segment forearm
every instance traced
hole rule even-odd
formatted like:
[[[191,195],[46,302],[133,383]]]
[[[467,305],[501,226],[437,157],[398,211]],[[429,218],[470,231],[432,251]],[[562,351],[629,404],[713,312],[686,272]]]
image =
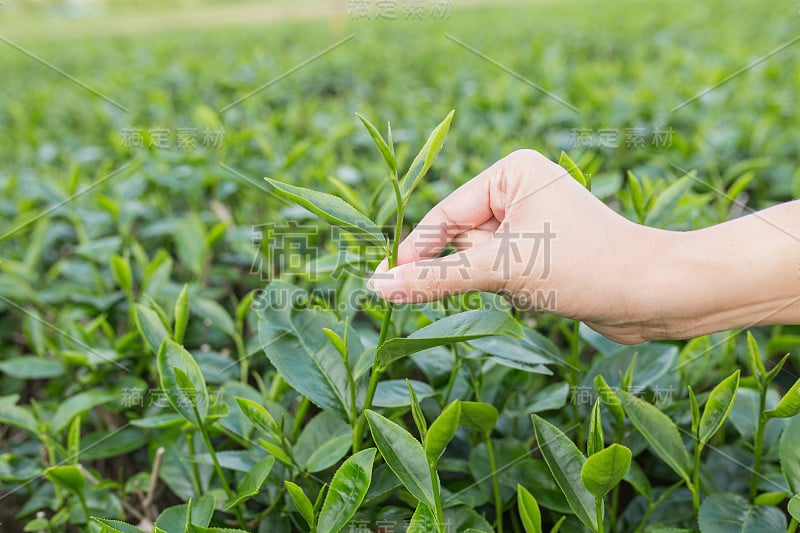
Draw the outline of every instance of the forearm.
[[[655,266],[648,290],[655,304],[648,324],[644,324],[648,338],[689,338],[723,330],[773,324],[800,324],[800,201],[794,201],[701,230],[686,232],[660,232],[659,245],[664,252],[655,254],[663,264]]]

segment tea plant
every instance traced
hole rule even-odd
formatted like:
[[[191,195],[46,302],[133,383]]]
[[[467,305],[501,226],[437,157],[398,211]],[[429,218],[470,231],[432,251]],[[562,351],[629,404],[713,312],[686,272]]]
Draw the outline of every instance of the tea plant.
[[[796,531],[800,508],[799,328],[755,328],[675,342],[619,346],[572,320],[511,310],[504,299],[486,293],[450,298],[438,304],[391,306],[366,294],[365,277],[383,259],[394,265],[401,236],[450,190],[515,148],[534,147],[557,161],[594,194],[630,219],[664,229],[692,230],[797,196],[800,189],[796,147],[795,56],[786,48],[680,110],[669,109],[796,37],[796,19],[782,3],[674,1],[669,13],[623,2],[595,10],[583,2],[516,5],[512,17],[496,8],[455,9],[449,21],[345,22],[354,41],[222,113],[222,107],[343,38],[339,25],[313,21],[283,27],[220,29],[145,35],[36,40],[7,13],[0,22],[0,33],[124,105],[129,114],[88,93],[12,47],[4,45],[3,164],[0,179],[0,530],[35,531],[426,531]],[[298,269],[282,263],[262,221],[312,229],[306,244],[316,255]],[[222,146],[162,149],[150,142],[159,127],[225,130]],[[445,31],[581,109],[580,115],[441,36]],[[402,128],[378,128],[351,113],[402,117]],[[451,107],[459,108],[426,137],[419,137]],[[130,128],[142,130],[141,146],[125,142]],[[656,144],[655,131],[670,131],[669,143]],[[631,133],[644,129],[643,144],[629,143]],[[545,21],[532,36],[529,20]]]

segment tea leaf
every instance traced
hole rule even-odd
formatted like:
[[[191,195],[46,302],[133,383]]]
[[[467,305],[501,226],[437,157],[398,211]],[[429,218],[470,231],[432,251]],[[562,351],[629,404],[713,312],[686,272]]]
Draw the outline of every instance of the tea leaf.
[[[374,142],[384,159],[391,173],[394,174],[397,172],[397,162],[394,154],[389,144],[385,141],[380,133],[374,125],[370,121],[357,112],[356,115],[368,131]]]
[[[599,374],[594,377],[594,387],[599,398],[603,404],[615,418],[618,424],[623,424],[625,415],[620,401],[603,376]]]
[[[686,481],[690,483],[691,461],[680,437],[677,427],[673,421],[656,407],[632,395],[624,390],[619,390],[618,393],[625,411],[636,429],[646,440],[655,454]]]
[[[303,490],[297,485],[290,481],[286,480],[284,482],[291,499],[310,528],[313,530],[315,521],[313,506]]]
[[[703,501],[698,516],[698,523],[702,533],[728,533],[734,531],[740,533],[760,533],[768,531],[785,531],[787,526],[785,516],[779,508],[757,505],[752,505],[743,497],[734,493],[718,492],[710,495]]]
[[[409,492],[421,502],[432,508],[436,507],[432,483],[439,483],[438,479],[432,478],[424,449],[419,442],[403,428],[374,411],[368,410],[366,414],[370,429],[378,449],[389,467],[395,474]]]
[[[143,530],[121,521],[91,516],[91,520],[102,526],[104,531],[108,530],[114,533],[145,533]]]
[[[792,417],[786,425],[781,435],[779,443],[779,455],[781,468],[788,485],[793,493],[797,494],[800,493],[800,446],[797,445],[800,441],[800,417]]]
[[[434,514],[429,506],[423,503],[419,503],[412,517],[407,530],[406,533],[429,533],[435,530],[436,527]]]
[[[542,533],[541,515],[538,503],[531,493],[518,483],[517,488],[517,504],[522,524],[526,533]]]
[[[377,226],[367,217],[342,199],[332,195],[301,187],[279,182],[269,178],[264,178],[274,189],[279,195],[296,203],[331,224],[339,226],[348,230],[365,236],[373,243],[382,247],[386,247],[386,238]]]
[[[249,471],[245,475],[239,482],[236,488],[236,494],[234,498],[228,500],[225,504],[223,509],[227,511],[248,500],[259,493],[269,474],[274,464],[275,460],[274,456],[267,456],[260,461]]]
[[[601,498],[622,481],[630,466],[632,456],[630,448],[614,443],[607,448],[599,451],[587,459],[581,470],[581,478],[586,488],[597,498]]]
[[[64,465],[47,468],[44,472],[45,477],[51,482],[64,488],[76,494],[82,498],[84,488],[86,485],[86,480],[79,467],[74,465]]]
[[[718,384],[711,392],[705,405],[698,427],[698,438],[702,448],[720,428],[729,414],[733,405],[738,388],[740,372],[737,369],[733,374]]]
[[[157,363],[160,385],[172,407],[191,423],[201,424],[208,414],[209,401],[205,380],[196,361],[184,347],[167,338],[162,344],[157,356]],[[187,380],[182,385],[173,369],[178,369]],[[196,419],[194,408],[196,407],[200,420]]]
[[[346,526],[361,504],[370,486],[372,475],[372,465],[376,451],[373,447],[356,453],[346,460],[334,475],[320,513],[316,531],[320,533],[338,533]]]
[[[378,359],[381,365],[386,367],[394,361],[422,350],[438,346],[494,335],[502,335],[517,338],[522,338],[522,331],[516,320],[510,315],[504,312],[487,310],[474,310],[448,316],[416,331],[407,337],[392,339],[386,342],[378,348]]]
[[[800,413],[800,379],[798,379],[784,395],[776,407],[765,412],[766,415],[770,417],[785,418],[790,418]]]
[[[447,446],[456,433],[461,415],[461,406],[459,401],[455,400],[447,406],[432,424],[428,430],[424,443],[425,453],[428,460],[432,464],[436,464]]]
[[[493,405],[482,402],[463,401],[461,404],[461,423],[478,431],[485,435],[489,435],[496,425],[499,418],[499,413]]]
[[[587,446],[587,454],[590,456],[600,451],[605,447],[604,438],[599,406],[600,406],[600,399],[598,398],[595,402],[591,413]]]
[[[451,110],[441,123],[436,126],[430,134],[424,145],[411,164],[407,172],[401,182],[404,202],[407,202],[412,192],[417,186],[427,173],[443,145],[455,112]]]
[[[585,526],[593,530],[597,530],[597,517],[595,511],[595,499],[583,484],[581,477],[581,470],[587,460],[568,437],[556,427],[537,415],[532,415],[537,445],[549,468],[574,513]]]

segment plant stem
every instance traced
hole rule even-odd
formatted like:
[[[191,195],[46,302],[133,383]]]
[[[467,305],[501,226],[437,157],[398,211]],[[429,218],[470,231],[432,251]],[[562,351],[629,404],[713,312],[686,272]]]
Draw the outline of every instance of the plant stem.
[[[757,494],[759,470],[763,452],[763,446],[766,418],[764,414],[766,401],[766,396],[767,388],[765,383],[759,392],[759,413],[757,430],[755,435],[754,450],[754,459],[753,474],[751,478],[750,491],[750,499],[754,500]]]
[[[391,324],[391,320],[395,304],[389,303],[388,308],[383,317],[368,387],[362,412],[357,424],[353,441],[353,453],[359,451],[365,428],[366,422],[365,412],[371,408],[375,392],[381,375],[383,371],[379,364],[378,357],[378,350],[386,340]],[[397,212],[394,237],[388,258],[388,269],[394,268],[397,264],[398,251],[404,216],[404,205],[396,173],[391,178],[392,185],[395,193]]]
[[[224,490],[229,499],[235,498],[235,494],[228,483],[225,477],[213,446],[210,439],[207,428],[202,422],[198,426],[200,433],[212,459],[215,471],[220,480]],[[238,505],[233,509],[240,526],[245,527],[246,525],[240,508]],[[201,418],[196,406],[197,405],[193,405],[193,409],[197,420],[200,422]]]
[[[307,412],[310,406],[310,401],[306,396],[302,396],[295,413],[292,430],[292,440],[296,439],[300,431]]]
[[[202,485],[197,461],[191,461],[192,469],[194,480],[193,486],[195,494],[195,497],[199,497],[202,492]],[[194,432],[190,430],[186,433],[187,445],[190,456],[193,457],[196,455],[196,450],[194,442]]]
[[[598,525],[597,529],[597,533],[604,533],[603,514],[603,497],[595,497],[595,507]]]
[[[699,475],[700,465],[700,459],[702,448],[700,445],[699,439],[695,438],[694,463],[693,470],[692,485],[690,489],[692,496],[693,505],[695,513],[699,513],[700,503],[699,499],[700,493]]]
[[[485,442],[487,449],[491,472],[492,478],[492,485],[496,517],[495,522],[495,529],[501,533],[503,532],[503,503],[500,491],[499,480],[497,473],[497,469],[495,456],[491,439],[488,433],[485,436]]]
[[[241,336],[238,334],[234,336],[238,357],[240,369],[240,381],[246,384],[248,380],[249,368],[249,363],[244,343]]]
[[[649,501],[648,508],[641,520],[634,531],[634,533],[639,533],[643,529],[647,522],[651,514],[656,507],[672,492],[683,484],[685,482],[681,480],[672,485],[665,490],[659,497],[655,502]]]
[[[787,529],[787,533],[793,533],[797,530],[798,524],[798,520],[794,518],[792,518],[789,525]]]
[[[437,530],[442,533],[447,531],[444,515],[443,507],[441,499],[438,474],[436,470],[435,463],[429,462],[429,466],[431,478],[433,481],[433,494],[436,507],[434,510],[435,514],[435,520],[437,524]]]

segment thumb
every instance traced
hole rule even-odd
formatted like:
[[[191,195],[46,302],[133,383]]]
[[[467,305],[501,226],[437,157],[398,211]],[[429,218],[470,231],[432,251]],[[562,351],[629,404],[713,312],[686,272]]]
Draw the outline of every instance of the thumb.
[[[439,258],[421,260],[401,265],[389,270],[380,267],[368,282],[368,287],[380,297],[393,303],[422,303],[437,300],[454,295],[477,291],[485,291],[496,292],[502,289],[503,281],[493,266],[493,260],[496,255],[496,245],[490,242],[480,246]]]

